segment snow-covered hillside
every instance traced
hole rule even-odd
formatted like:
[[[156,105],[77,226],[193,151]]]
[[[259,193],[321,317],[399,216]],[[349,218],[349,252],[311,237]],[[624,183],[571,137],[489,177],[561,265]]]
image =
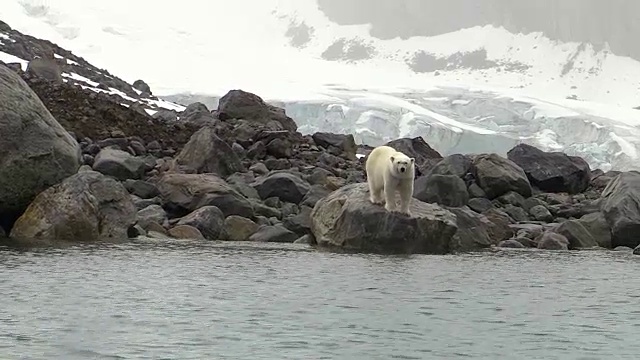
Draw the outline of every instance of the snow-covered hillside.
[[[595,50],[590,44],[554,42],[539,34],[514,34],[493,26],[476,27],[431,37],[382,40],[370,37],[367,25],[342,26],[330,22],[313,0],[209,1],[185,0],[168,4],[147,0],[101,2],[77,0],[7,0],[3,3],[0,18],[19,31],[50,40],[131,82],[142,77],[158,96],[186,92],[219,96],[234,88],[255,92],[267,100],[282,103],[304,132],[323,131],[352,132],[359,140],[374,145],[399,136],[422,136],[442,153],[495,151],[502,154],[517,142],[528,142],[547,150],[557,149],[586,157],[593,168],[640,169],[636,164],[640,142],[640,111],[632,109],[640,104],[640,62],[604,50]]]

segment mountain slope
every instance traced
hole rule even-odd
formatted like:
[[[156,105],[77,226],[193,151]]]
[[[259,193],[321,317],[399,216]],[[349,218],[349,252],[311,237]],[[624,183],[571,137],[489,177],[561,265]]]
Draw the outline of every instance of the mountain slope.
[[[179,101],[184,105],[203,97],[215,98],[236,87],[250,91],[284,107],[300,126],[301,132],[330,131],[354,133],[358,141],[374,145],[400,136],[422,136],[441,153],[494,151],[503,154],[517,142],[527,142],[547,150],[563,150],[570,154],[585,156],[593,168],[636,169],[639,140],[640,112],[632,108],[640,103],[640,63],[630,58],[615,55],[606,49],[585,43],[552,41],[540,33],[517,34],[489,25],[472,27],[434,36],[382,39],[371,36],[369,25],[339,25],[333,22],[310,0],[276,0],[199,3],[198,11],[193,11],[196,1],[185,0],[175,7],[169,4],[154,7],[147,0],[129,4],[121,0],[105,3],[65,0],[45,4],[36,0],[11,0],[3,11],[9,14],[17,29],[48,39],[122,75],[129,83],[141,77],[163,98]]]

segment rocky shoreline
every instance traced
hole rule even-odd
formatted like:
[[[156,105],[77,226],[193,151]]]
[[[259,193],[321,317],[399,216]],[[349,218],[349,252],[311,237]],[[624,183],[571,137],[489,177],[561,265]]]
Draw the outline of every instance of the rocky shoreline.
[[[182,111],[160,110],[151,115],[133,103],[124,106],[108,95],[89,91],[75,84],[59,82],[55,75],[0,64],[0,155],[0,239],[11,245],[47,245],[58,242],[124,241],[137,237],[302,243],[333,251],[441,254],[499,248],[533,248],[551,250],[597,249],[635,249],[640,252],[634,230],[640,227],[640,173],[591,170],[583,159],[561,153],[548,153],[523,143],[513,148],[506,158],[493,154],[456,154],[443,157],[420,138],[394,140],[388,144],[416,158],[416,178],[410,216],[387,213],[382,207],[370,204],[363,167],[369,147],[356,145],[352,135],[324,133],[303,136],[283,109],[265,103],[258,95],[234,89],[221,98],[217,109],[210,110],[202,103],[191,104]],[[28,67],[38,68],[35,58]]]

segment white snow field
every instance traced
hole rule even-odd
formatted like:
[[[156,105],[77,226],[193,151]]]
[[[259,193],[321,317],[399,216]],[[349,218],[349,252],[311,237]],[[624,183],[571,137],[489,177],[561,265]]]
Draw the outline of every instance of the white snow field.
[[[35,0],[3,0],[0,18],[21,32],[52,41],[129,82],[143,78],[157,96],[183,93],[204,94],[218,97],[232,89],[244,89],[285,107],[288,113],[299,125],[301,132],[334,131],[353,133],[357,141],[377,145],[394,138],[421,136],[441,153],[496,152],[502,155],[518,142],[526,142],[547,150],[559,150],[584,157],[593,168],[623,170],[640,169],[638,150],[640,143],[640,111],[632,108],[640,105],[640,62],[583,44],[552,41],[540,33],[516,34],[492,26],[474,27],[436,36],[383,40],[370,37],[367,25],[342,26],[329,21],[313,0],[183,0],[179,2],[137,1]],[[464,67],[417,73],[406,62],[418,51],[424,51],[438,58],[481,51],[492,66]],[[358,42],[373,50],[365,59],[354,61],[328,61],[321,55],[339,39]],[[302,28],[312,29],[302,43],[294,44],[289,33]],[[159,106],[183,108],[166,102]],[[0,60],[10,56],[0,53]]]

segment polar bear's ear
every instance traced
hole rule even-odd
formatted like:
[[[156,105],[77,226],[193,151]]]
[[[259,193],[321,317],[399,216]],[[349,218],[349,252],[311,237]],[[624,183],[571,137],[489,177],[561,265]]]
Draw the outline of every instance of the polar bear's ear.
[[[393,164],[395,162],[395,158],[396,157],[392,156],[391,155],[390,160]]]
[[[415,158],[411,157],[413,158],[410,158],[411,163],[414,164],[415,162]]]

